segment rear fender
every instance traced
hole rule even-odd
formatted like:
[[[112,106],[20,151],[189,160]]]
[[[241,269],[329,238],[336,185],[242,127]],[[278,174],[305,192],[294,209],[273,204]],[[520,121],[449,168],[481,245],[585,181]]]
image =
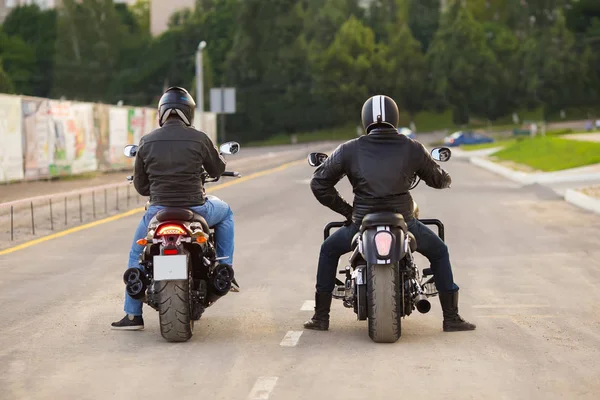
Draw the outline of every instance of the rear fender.
[[[405,234],[403,230],[399,228],[395,228],[388,226],[381,226],[370,228],[364,231],[362,237],[362,250],[364,259],[369,264],[391,264],[398,263],[405,255],[404,246],[405,238]],[[375,237],[381,230],[392,234],[392,238],[390,251],[387,256],[382,256],[378,254],[375,242]]]

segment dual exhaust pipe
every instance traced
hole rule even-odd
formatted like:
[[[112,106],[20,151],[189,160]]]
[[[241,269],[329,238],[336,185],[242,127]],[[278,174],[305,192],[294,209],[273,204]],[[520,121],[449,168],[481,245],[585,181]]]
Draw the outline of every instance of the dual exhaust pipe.
[[[124,272],[123,279],[126,286],[126,291],[129,296],[134,299],[139,300],[143,299],[145,295],[148,283],[148,279],[145,274],[143,270],[136,268],[129,268]]]

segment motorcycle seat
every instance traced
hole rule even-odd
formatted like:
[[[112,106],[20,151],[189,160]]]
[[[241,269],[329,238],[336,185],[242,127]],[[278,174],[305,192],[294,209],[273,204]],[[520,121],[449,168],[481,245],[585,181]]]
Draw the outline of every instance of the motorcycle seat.
[[[175,221],[196,222],[200,223],[204,232],[209,233],[210,229],[208,224],[206,220],[199,214],[195,213],[191,210],[184,208],[169,207],[159,211],[155,217],[158,222]]]
[[[377,212],[375,213],[367,214],[363,219],[361,225],[360,232],[364,232],[366,229],[379,226],[390,226],[396,228],[401,228],[404,232],[408,231],[407,225],[402,215],[403,214],[388,212]]]

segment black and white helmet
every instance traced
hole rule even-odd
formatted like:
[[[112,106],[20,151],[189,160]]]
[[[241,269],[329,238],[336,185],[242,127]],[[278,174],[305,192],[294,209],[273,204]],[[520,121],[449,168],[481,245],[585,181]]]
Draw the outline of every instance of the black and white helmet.
[[[187,126],[191,126],[193,123],[196,104],[192,96],[184,88],[178,87],[171,87],[165,91],[159,102],[158,109],[159,124],[161,128],[168,118],[173,114],[177,115]]]
[[[362,108],[362,123],[367,135],[373,129],[380,127],[392,128],[396,129],[399,123],[399,110],[397,105],[393,99],[384,95],[377,95],[368,99],[364,104]]]

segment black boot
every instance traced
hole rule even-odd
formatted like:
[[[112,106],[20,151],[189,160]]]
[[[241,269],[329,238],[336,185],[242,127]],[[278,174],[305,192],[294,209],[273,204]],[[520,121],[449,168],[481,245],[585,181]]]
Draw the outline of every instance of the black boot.
[[[329,318],[330,308],[332,300],[332,292],[315,292],[315,313],[310,321],[305,322],[304,326],[306,329],[319,330],[328,330],[329,326]]]
[[[443,324],[443,329],[445,332],[462,331],[475,330],[476,326],[462,319],[458,313],[458,291],[454,292],[448,293],[439,293],[439,297],[444,317]]]

